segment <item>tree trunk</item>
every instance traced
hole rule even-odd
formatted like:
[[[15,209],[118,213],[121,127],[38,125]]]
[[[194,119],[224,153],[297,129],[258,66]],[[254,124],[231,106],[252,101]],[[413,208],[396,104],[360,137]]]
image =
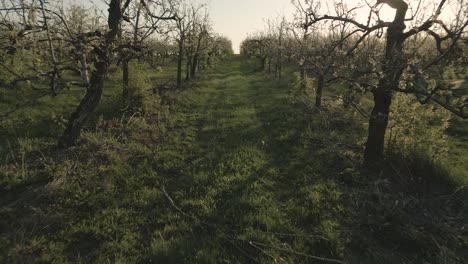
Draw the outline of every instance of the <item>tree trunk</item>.
[[[180,40],[179,43],[179,52],[177,62],[177,87],[180,88],[182,84],[182,70],[183,56],[184,56],[183,52],[184,48],[184,44],[183,40]]]
[[[305,62],[303,61],[302,60],[300,72],[301,84],[301,88],[304,93],[306,93],[306,75]],[[303,38],[303,44],[301,48],[301,54],[304,54],[306,51],[305,47],[308,39],[308,32],[309,27],[305,27]],[[305,24],[307,25],[309,22],[309,17],[307,14],[305,17]]]
[[[369,165],[374,164],[380,161],[384,158],[384,148],[385,136],[389,118],[390,108],[392,100],[392,90],[398,87],[400,79],[405,67],[405,60],[403,56],[403,44],[405,40],[403,33],[405,28],[404,20],[408,6],[403,0],[393,0],[394,8],[397,9],[396,15],[394,20],[387,30],[387,37],[384,61],[383,62],[383,76],[380,80],[377,88],[373,91],[374,101],[374,105],[369,122],[368,137],[364,156],[365,164]]]
[[[283,43],[283,36],[284,22],[285,24],[284,17],[282,23],[281,21],[280,32],[278,42],[278,48],[279,46],[277,61],[277,76],[280,80],[282,77],[282,67],[283,51],[283,47],[282,49]]]
[[[321,76],[317,78],[319,79],[318,80],[316,92],[316,100],[315,104],[317,108],[321,108],[322,106],[322,99],[324,84],[324,78],[325,77]]]
[[[67,148],[75,145],[80,135],[82,127],[84,126],[89,119],[91,115],[97,107],[100,101],[103,91],[104,82],[105,76],[107,72],[108,67],[107,62],[99,62],[93,74],[91,79],[89,88],[88,88],[84,98],[83,98],[75,112],[71,116],[69,123],[62,137],[59,141],[59,147],[63,148]]]
[[[104,81],[107,74],[110,61],[111,47],[118,33],[122,16],[120,0],[111,0],[109,4],[109,12],[108,25],[110,30],[106,35],[104,43],[102,43],[100,47],[94,49],[98,58],[90,80],[90,84],[84,97],[75,111],[71,116],[63,135],[58,142],[59,147],[64,148],[74,146],[79,138],[81,130],[99,104],[103,91]]]
[[[279,72],[278,74],[280,75],[278,76],[280,80],[281,78],[282,80],[282,72],[283,68],[282,67],[282,62],[280,58],[279,65],[279,70],[278,68]]]
[[[191,58],[187,58],[186,69],[186,75],[185,79],[188,81],[190,79],[191,65],[192,60]]]
[[[386,88],[384,83],[382,82],[373,94],[374,96],[374,106],[369,123],[368,136],[364,158],[366,164],[372,164],[378,162],[384,158],[384,148],[386,129],[388,124],[390,108],[392,99],[392,91]]]
[[[270,75],[271,71],[272,63],[272,59],[270,58],[269,57],[268,66],[268,72]]]
[[[126,58],[125,57],[122,61],[122,79],[123,83],[122,98],[123,106],[126,107],[128,106],[129,100],[129,60]]]
[[[194,55],[196,56],[194,57],[191,69],[191,79],[195,79],[196,77],[197,70],[198,64],[198,55]]]
[[[274,75],[276,79],[278,77],[279,69],[279,65],[277,61],[276,60],[275,67],[275,72]]]
[[[192,61],[191,70],[191,79],[195,79],[196,77],[197,72],[199,64],[199,57],[201,48],[201,44],[203,40],[204,33],[203,31],[199,34],[196,50]]]

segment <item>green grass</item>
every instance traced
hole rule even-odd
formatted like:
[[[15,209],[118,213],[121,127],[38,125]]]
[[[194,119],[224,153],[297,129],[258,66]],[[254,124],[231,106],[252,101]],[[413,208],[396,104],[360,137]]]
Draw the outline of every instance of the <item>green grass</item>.
[[[442,161],[443,166],[450,171],[450,177],[460,185],[468,185],[468,121],[446,111],[446,113],[451,115],[449,127],[446,131],[446,135],[448,136],[448,155]],[[324,91],[324,100],[329,102],[335,100],[337,94],[344,94],[348,89],[339,84],[331,87],[326,87]],[[369,114],[372,110],[373,104],[372,93],[366,93],[364,94],[357,95],[357,101]],[[468,76],[460,76],[453,74],[448,74],[448,79],[453,80],[466,79]],[[360,122],[368,122],[368,120],[360,115],[359,115],[357,120]],[[462,90],[468,91],[468,82],[465,82],[461,89]],[[438,111],[445,111],[441,107]],[[415,101],[414,103],[419,105],[419,103]],[[442,140],[437,138],[433,140]],[[394,103],[392,107],[396,107]]]
[[[451,125],[448,132],[450,136],[450,158],[448,162],[451,167],[452,167],[453,175],[459,179],[457,180],[465,185],[468,185],[468,131],[468,120],[464,120],[455,116],[451,121]]]
[[[274,80],[257,71],[257,65],[243,58],[234,55],[202,75],[191,88],[167,94],[172,105],[146,114],[123,118],[108,116],[95,124],[95,129],[84,133],[80,146],[64,151],[43,147],[38,150],[34,142],[24,142],[24,150],[15,156],[15,161],[0,167],[0,262],[7,263],[244,263],[328,263],[321,258],[339,260],[349,263],[462,263],[466,262],[466,232],[461,229],[465,199],[442,180],[435,189],[429,176],[420,182],[423,172],[397,170],[388,165],[374,172],[360,168],[364,127],[351,112],[330,106],[320,113],[291,102],[289,92],[295,81],[293,72],[286,72],[284,80]]]
[[[11,147],[15,148],[20,140],[27,138],[37,138],[49,142],[56,141],[58,137],[62,134],[66,121],[77,107],[85,92],[82,88],[73,87],[62,91],[57,97],[46,96],[13,113],[3,120],[0,121],[0,157],[6,156],[11,151]],[[112,66],[110,76],[106,81],[101,103],[96,112],[95,116],[103,116],[106,118],[110,118],[120,114],[122,101],[121,96],[122,91],[121,78],[121,70],[116,66]],[[13,90],[2,88],[0,100],[1,104],[0,113],[4,113],[12,109],[15,109],[16,105],[29,101],[38,93],[25,86],[21,88]],[[176,75],[176,69],[172,64],[160,71],[147,67],[148,74],[155,87],[163,84],[169,79],[174,79]],[[140,62],[132,62],[136,65]]]

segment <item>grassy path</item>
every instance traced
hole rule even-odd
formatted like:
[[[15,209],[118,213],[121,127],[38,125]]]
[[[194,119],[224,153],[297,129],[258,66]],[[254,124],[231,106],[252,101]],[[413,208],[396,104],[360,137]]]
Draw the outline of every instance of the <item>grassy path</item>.
[[[255,64],[235,55],[208,71],[189,89],[171,94],[167,101],[173,103],[170,111],[156,102],[157,109],[142,116],[120,117],[97,121],[95,130],[84,133],[78,147],[63,151],[53,148],[23,153],[23,166],[1,166],[4,180],[12,179],[0,198],[0,263],[344,263],[372,264],[417,263],[463,263],[463,259],[449,262],[466,251],[449,231],[458,226],[458,221],[447,225],[445,216],[460,220],[460,204],[449,196],[393,186],[393,181],[404,179],[387,168],[375,173],[358,169],[363,128],[349,112],[330,107],[325,111],[310,111],[293,103],[289,95],[295,76],[289,71],[281,82],[260,72]],[[45,179],[39,182],[20,181],[18,175],[31,179]],[[150,95],[149,100],[160,99]],[[442,201],[438,197],[450,197]]]
[[[194,234],[193,218],[185,220],[191,235],[172,240],[177,252],[187,252],[188,259],[180,259],[172,261],[192,262],[192,256],[206,257],[205,261],[226,258],[246,261],[252,258],[263,259],[269,262],[284,255],[285,251],[294,251],[307,249],[308,253],[324,254],[330,257],[339,257],[343,239],[340,243],[340,224],[331,215],[344,213],[337,200],[342,196],[336,185],[330,181],[313,179],[320,175],[322,167],[310,161],[315,151],[304,146],[300,141],[306,122],[291,107],[288,97],[289,85],[293,85],[291,79],[279,81],[269,80],[248,61],[235,57],[221,64],[201,80],[196,93],[190,92],[190,97],[183,97],[179,111],[192,121],[192,130],[188,127],[184,129],[194,136],[190,151],[178,169],[170,168],[166,177],[178,175],[176,180],[169,184],[168,193],[182,210],[196,219],[200,228],[206,232]],[[258,239],[258,245],[249,245],[248,239]],[[274,249],[259,245],[264,243],[281,249]],[[311,203],[324,203],[311,208]],[[316,248],[313,253],[309,248],[310,244]],[[165,149],[170,153],[181,153]],[[292,260],[299,255],[292,254]],[[301,256],[297,261],[307,259]],[[312,184],[314,188],[306,188]],[[181,182],[186,184],[183,188]]]
[[[56,150],[53,145],[48,149],[23,153],[24,166],[2,167],[3,179],[13,183],[4,188],[0,205],[0,262],[11,263],[152,263],[270,263],[275,261],[291,263],[309,262],[316,258],[342,258],[346,241],[343,237],[347,232],[340,224],[344,210],[339,201],[342,195],[339,187],[333,180],[324,178],[323,173],[332,173],[336,159],[330,159],[327,164],[320,156],[325,154],[304,139],[312,133],[304,114],[291,107],[288,92],[293,79],[277,81],[258,71],[253,63],[239,57],[231,57],[204,74],[191,89],[171,95],[168,101],[175,101],[169,112],[164,106],[144,116],[118,117],[99,121],[94,131],[83,133],[80,146],[64,151]],[[16,176],[21,175],[27,179],[45,179],[38,184],[22,183]]]

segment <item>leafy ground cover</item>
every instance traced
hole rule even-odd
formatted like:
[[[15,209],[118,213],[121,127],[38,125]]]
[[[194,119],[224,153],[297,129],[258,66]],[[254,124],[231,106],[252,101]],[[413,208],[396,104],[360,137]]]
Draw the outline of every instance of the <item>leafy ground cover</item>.
[[[266,78],[253,63],[240,57],[231,57],[206,74],[189,89],[172,93],[165,98],[167,105],[161,104],[159,96],[151,97],[153,108],[147,112],[115,117],[97,118],[95,126],[83,135],[79,146],[65,151],[55,150],[55,145],[36,136],[12,151],[14,155],[0,169],[0,262],[7,263],[268,263],[463,263],[467,262],[466,197],[461,187],[450,180],[450,174],[436,164],[415,159],[413,163],[403,162],[402,157],[394,157],[382,168],[373,170],[360,168],[365,126],[352,112],[330,105],[322,111],[307,108],[291,99],[291,88],[296,85],[294,76],[290,71],[282,81]]]

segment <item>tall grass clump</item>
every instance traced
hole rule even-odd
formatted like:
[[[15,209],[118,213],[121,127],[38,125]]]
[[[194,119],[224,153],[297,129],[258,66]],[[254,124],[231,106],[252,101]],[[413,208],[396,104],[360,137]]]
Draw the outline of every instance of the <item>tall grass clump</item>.
[[[443,163],[447,159],[449,148],[448,136],[446,132],[450,124],[450,116],[446,111],[439,109],[434,105],[421,105],[414,98],[404,94],[397,94],[394,99],[394,106],[391,113],[392,118],[389,124],[389,132],[387,136],[387,153],[389,160],[408,173],[418,178],[422,178],[426,181],[442,183],[443,182],[451,184],[452,180],[448,169]]]
[[[154,103],[159,99],[154,96],[149,96],[151,89],[151,82],[148,69],[145,68],[145,66],[137,64],[130,64],[128,92],[128,98],[124,98],[124,107],[126,111],[133,112],[148,112],[150,108],[154,107]]]

